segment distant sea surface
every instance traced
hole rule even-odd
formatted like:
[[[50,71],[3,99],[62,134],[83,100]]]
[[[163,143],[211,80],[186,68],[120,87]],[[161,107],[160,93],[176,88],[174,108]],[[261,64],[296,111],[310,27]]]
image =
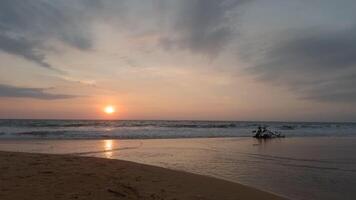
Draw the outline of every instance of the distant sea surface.
[[[0,120],[0,139],[100,139],[158,139],[181,138],[200,138],[223,137],[249,137],[258,126],[266,126],[271,130],[281,132],[288,137],[328,136],[356,136],[356,123],[329,123],[307,122],[260,122],[248,121],[244,122],[234,121],[158,121],[136,120],[42,120]]]

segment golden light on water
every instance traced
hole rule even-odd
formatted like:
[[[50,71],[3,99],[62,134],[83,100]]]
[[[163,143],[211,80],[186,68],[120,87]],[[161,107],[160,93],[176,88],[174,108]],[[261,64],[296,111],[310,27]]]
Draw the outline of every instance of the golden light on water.
[[[112,114],[116,112],[114,111],[116,111],[114,106],[110,105],[109,105],[104,108],[104,112],[107,114]]]
[[[104,140],[104,144],[105,156],[107,158],[111,158],[112,156],[113,144],[113,140]]]

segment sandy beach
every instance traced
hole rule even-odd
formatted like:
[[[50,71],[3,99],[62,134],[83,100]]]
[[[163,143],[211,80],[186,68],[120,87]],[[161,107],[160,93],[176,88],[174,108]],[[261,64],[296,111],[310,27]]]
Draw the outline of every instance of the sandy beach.
[[[27,199],[47,200],[52,199],[118,199],[182,199],[186,200],[195,199],[222,199],[226,200],[247,199],[284,199],[275,195],[261,191],[239,184],[204,176],[183,172],[176,171],[127,161],[65,155],[32,154],[28,153],[0,152],[0,199],[4,200]]]

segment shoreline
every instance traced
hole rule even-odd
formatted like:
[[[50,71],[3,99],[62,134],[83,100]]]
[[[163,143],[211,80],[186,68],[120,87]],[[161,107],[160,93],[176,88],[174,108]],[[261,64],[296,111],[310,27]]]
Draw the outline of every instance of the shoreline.
[[[239,199],[286,199],[274,194],[249,187],[241,184],[206,176],[179,171],[127,161],[100,158],[65,155],[24,153],[0,151],[0,169],[2,172],[0,175],[0,199],[37,199],[39,200],[50,199],[163,199],[177,200],[204,199],[209,200],[220,199],[228,200]]]

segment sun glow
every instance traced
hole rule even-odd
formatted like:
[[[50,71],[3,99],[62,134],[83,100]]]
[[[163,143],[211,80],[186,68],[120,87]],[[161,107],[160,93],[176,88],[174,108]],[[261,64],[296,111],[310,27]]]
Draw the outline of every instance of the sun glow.
[[[115,108],[113,106],[109,105],[110,106],[106,106],[104,109],[104,112],[107,114],[113,114],[115,112]]]

